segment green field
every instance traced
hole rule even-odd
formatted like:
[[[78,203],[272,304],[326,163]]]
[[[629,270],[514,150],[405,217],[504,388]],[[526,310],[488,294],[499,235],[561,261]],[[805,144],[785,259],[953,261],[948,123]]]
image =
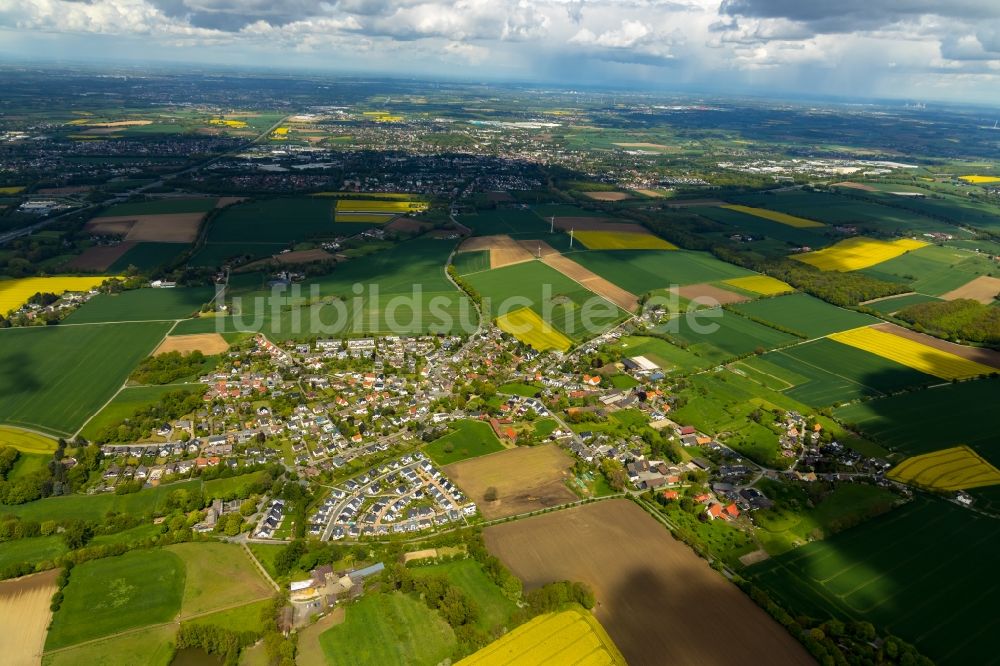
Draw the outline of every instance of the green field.
[[[51,497],[13,506],[4,506],[2,511],[25,519],[38,521],[53,520],[69,520],[76,519],[98,522],[110,511],[138,516],[147,516],[162,508],[168,494],[176,490],[194,491],[200,487],[201,481],[196,479],[188,481],[159,486],[136,493],[121,495],[110,494],[88,495],[72,495]]]
[[[50,650],[146,625],[166,622],[172,619],[181,607],[185,574],[183,561],[170,551],[156,549],[133,551],[121,556],[90,561],[77,566],[73,569],[61,608],[54,616],[46,641],[46,649]]]
[[[207,212],[215,207],[217,199],[212,197],[204,198],[166,198],[140,202],[123,203],[115,205],[101,213],[101,217],[112,217],[138,215],[151,215]]]
[[[462,460],[500,451],[504,449],[494,433],[489,423],[482,421],[460,420],[450,424],[451,432],[424,447],[424,452],[439,465],[445,465]]]
[[[1000,401],[1000,379],[982,379],[974,381],[943,385],[921,391],[864,402],[839,409],[834,413],[837,419],[856,427],[882,445],[910,456],[927,453],[961,444],[969,445],[995,465],[1000,467],[1000,448],[996,444],[996,434],[1000,429],[1000,410],[982,408]]]
[[[147,322],[99,325],[11,328],[0,331],[0,421],[64,435],[72,434],[115,393],[138,362],[155,348],[170,327],[168,323]]]
[[[831,244],[834,240],[824,236],[824,227],[798,228],[734,210],[714,206],[712,207],[695,207],[688,210],[709,219],[728,225],[741,232],[752,235],[756,238],[762,236],[782,241],[799,246],[804,245],[816,248]]]
[[[574,252],[570,256],[573,260],[627,291],[639,295],[655,290],[698,283],[718,281],[755,274],[750,271],[719,260],[707,253],[680,250],[664,251],[619,251],[600,251]]]
[[[119,273],[124,271],[130,266],[134,266],[144,272],[150,272],[173,261],[184,251],[188,250],[191,245],[179,243],[165,243],[143,242],[135,245],[111,265],[108,269],[108,273]]]
[[[504,596],[500,588],[484,573],[480,564],[475,559],[463,559],[457,561],[434,565],[411,567],[414,577],[433,575],[443,575],[454,585],[462,589],[476,605],[480,612],[479,627],[490,634],[510,628],[511,618],[517,607],[514,603]]]
[[[490,269],[490,253],[487,249],[482,251],[461,252],[454,255],[452,262],[458,275],[464,275]]]
[[[570,338],[577,341],[594,336],[624,318],[624,313],[617,307],[541,262],[527,262],[471,275],[464,278],[483,296],[484,314],[488,311],[491,317],[527,305],[555,328]],[[588,317],[592,326],[584,326]]]
[[[699,356],[690,351],[677,346],[659,338],[643,336],[627,336],[620,339],[616,346],[625,357],[644,356],[661,367],[664,372],[678,371],[683,372],[688,372],[702,369],[713,364],[710,360]]]
[[[321,634],[319,640],[328,664],[351,666],[382,666],[386,664],[412,664],[416,666],[432,666],[449,657],[455,644],[455,634],[440,615],[420,602],[398,592],[387,594],[367,594],[359,601],[347,607],[345,621]]]
[[[821,337],[832,333],[876,323],[880,321],[875,317],[835,306],[803,293],[787,295],[736,304],[731,306],[742,314],[800,334],[804,337],[810,338]]]
[[[471,215],[463,215],[458,218],[461,223],[473,229],[475,235],[507,234],[515,237],[529,235],[536,236],[540,233],[548,231],[548,226],[539,216],[529,211],[510,209],[499,209],[495,210],[481,210]]]
[[[864,305],[865,308],[887,315],[900,310],[908,306],[920,303],[935,301],[940,300],[935,297],[924,294],[907,294],[881,300]]]
[[[322,198],[303,197],[299,198],[279,198],[245,202],[226,208],[211,221],[207,237],[209,243],[290,243],[294,241],[304,241],[317,236],[330,237],[356,233],[372,226],[365,224],[333,224],[333,213],[336,201]]]
[[[833,616],[848,620],[865,620],[914,644],[923,654],[941,664],[983,664],[995,659],[995,608],[993,574],[995,565],[996,521],[944,502],[919,496],[908,505],[822,541],[815,542],[750,568],[746,575],[780,601],[793,616],[800,613],[823,619]]]
[[[478,323],[475,310],[468,298],[448,280],[445,271],[445,262],[454,245],[452,240],[418,239],[397,244],[388,249],[338,265],[335,271],[295,286],[301,296],[301,309],[291,309],[287,304],[290,292],[279,291],[276,297],[269,291],[248,292],[233,299],[234,317],[224,319],[225,330],[263,330],[278,340],[310,337],[314,335],[412,334],[434,332],[473,331]],[[206,318],[203,322],[189,322],[177,332],[214,331],[217,322]],[[277,319],[273,318],[273,298],[284,299]]]
[[[995,263],[983,255],[955,248],[932,245],[917,249],[864,270],[862,272],[878,279],[909,284],[913,290],[923,294],[938,296],[957,288],[981,275],[1000,274]]]
[[[209,287],[200,288],[141,289],[128,291],[117,294],[99,294],[71,314],[65,321],[69,324],[135,321],[168,320],[187,318],[198,312],[202,305],[212,300],[215,294],[214,288]]]
[[[270,599],[252,602],[248,604],[186,620],[186,623],[198,625],[211,625],[218,626],[235,631],[249,631],[262,632],[265,628],[265,624],[262,620],[264,612],[269,609],[272,603]]]
[[[250,543],[248,545],[251,551],[267,572],[273,577],[277,576],[274,564],[275,559],[284,547],[284,544],[270,544]]]
[[[240,545],[210,542],[206,543],[187,543],[170,546],[166,549],[184,563],[183,597],[180,610],[182,617],[194,615],[269,598],[275,591],[264,579]]]
[[[60,535],[53,535],[14,540],[0,543],[0,572],[11,565],[21,563],[28,563],[36,566],[47,561],[53,561],[64,553],[67,549]]]
[[[731,311],[718,308],[710,310],[700,310],[676,317],[653,329],[659,332],[663,332],[688,344],[688,350],[714,363],[722,362],[732,358],[791,344],[798,341],[797,337],[753,321]],[[715,329],[703,333],[698,330]]]
[[[810,192],[802,190],[791,190],[773,193],[750,194],[733,197],[734,201],[741,204],[765,208],[834,225],[846,224],[869,228],[886,233],[943,230],[950,230],[950,225],[941,223],[912,211],[881,205],[873,201],[860,200],[853,191],[851,196],[822,192]]]
[[[145,666],[169,666],[174,656],[174,639],[176,628],[168,625],[152,627],[128,633],[124,635],[97,641],[69,649],[45,655],[42,660],[43,666],[78,666],[82,664],[106,666],[132,666],[139,663]]]
[[[936,383],[940,380],[882,357],[827,339],[819,339],[807,343],[790,347],[763,355],[762,361],[786,370],[790,374],[774,373],[795,386],[785,392],[791,397],[811,406],[821,407],[871,396],[894,392],[904,388]]]
[[[113,399],[84,426],[80,433],[86,439],[93,440],[108,426],[117,424],[136,413],[140,409],[157,403],[163,395],[175,391],[184,390],[201,391],[206,387],[202,385],[168,385],[158,386],[128,387],[119,392]]]
[[[288,247],[289,243],[243,242],[228,242],[224,243],[208,242],[197,250],[190,259],[188,263],[192,266],[198,267],[219,266],[235,258],[247,256],[251,259],[259,259],[269,257]]]
[[[524,397],[533,397],[542,390],[542,387],[521,382],[510,382],[499,387],[498,391],[501,393],[516,395]]]
[[[236,476],[215,479],[204,482],[203,489],[206,498],[220,498],[225,500],[236,499],[243,499],[249,496],[251,487],[257,484],[268,475],[264,470]]]

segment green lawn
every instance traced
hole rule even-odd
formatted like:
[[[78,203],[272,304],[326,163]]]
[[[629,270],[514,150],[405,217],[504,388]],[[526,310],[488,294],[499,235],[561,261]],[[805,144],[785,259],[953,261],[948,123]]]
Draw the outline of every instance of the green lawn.
[[[281,544],[268,544],[250,543],[248,546],[256,558],[272,578],[277,577],[277,573],[274,564],[275,559],[285,546]]]
[[[134,666],[139,663],[145,666],[169,666],[174,656],[174,640],[176,628],[168,625],[148,628],[116,637],[98,641],[66,650],[45,655],[42,660],[43,666],[77,666],[81,665],[118,666]]]
[[[2,512],[37,521],[73,519],[99,521],[110,511],[141,516],[150,515],[159,508],[162,508],[169,493],[180,490],[195,491],[200,487],[201,480],[196,479],[188,481],[164,485],[130,494],[118,495],[111,493],[95,495],[74,495],[51,497],[19,505],[2,507]]]
[[[557,422],[553,419],[549,418],[543,418],[533,422],[533,429],[536,435],[543,437],[547,437],[559,427]]]
[[[235,544],[210,542],[206,543],[187,543],[170,546],[166,548],[184,563],[186,573],[183,587],[182,616],[188,616],[243,603],[248,603],[270,597],[274,592],[273,588],[267,583],[241,547]]]
[[[638,409],[626,409],[613,412],[611,415],[612,418],[627,427],[641,426],[645,425],[649,422],[649,418],[645,413]]]
[[[267,476],[266,472],[262,470],[236,476],[209,480],[204,483],[203,491],[207,499],[220,498],[226,500],[249,498],[251,488]]]
[[[821,337],[837,332],[880,322],[880,320],[872,316],[835,306],[803,293],[786,295],[732,305],[737,311],[752,318],[798,333],[807,338]]]
[[[511,616],[516,609],[516,605],[504,596],[499,587],[488,578],[477,561],[470,558],[442,564],[412,567],[411,571],[415,577],[431,575],[443,575],[454,585],[462,589],[480,610],[479,627],[489,633],[511,628],[510,623]]]
[[[700,357],[692,352],[670,343],[660,338],[641,336],[625,336],[617,344],[624,357],[644,356],[661,367],[664,372],[678,371],[689,372],[705,368],[712,364],[710,360]]]
[[[73,569],[61,608],[54,616],[46,641],[46,649],[54,649],[145,625],[166,622],[172,619],[181,607],[185,574],[183,560],[165,549],[131,551],[121,556],[90,561],[77,566]]]
[[[271,599],[265,599],[234,608],[213,613],[185,621],[190,624],[219,626],[235,631],[262,631],[266,628],[263,619],[263,614],[272,604]]]
[[[433,666],[451,655],[456,641],[452,630],[436,611],[429,609],[423,603],[397,592],[389,594],[367,594],[359,601],[347,607],[345,621],[321,634],[319,640],[329,664],[351,666],[383,666],[387,664],[411,664],[415,666]]]
[[[131,321],[168,320],[187,318],[198,312],[202,305],[210,301],[214,296],[214,289],[210,287],[198,288],[146,289],[138,289],[115,294],[99,294],[75,311],[66,320],[67,324]]]
[[[542,387],[522,382],[510,382],[499,387],[498,391],[502,393],[521,396],[524,397],[533,397],[542,390]]]
[[[171,324],[144,322],[102,325],[13,328],[0,330],[0,421],[65,435],[75,431],[115,393],[138,362],[155,348]]]
[[[68,551],[60,535],[50,535],[9,541],[0,543],[0,572],[12,564],[27,563],[35,565],[48,561],[52,561]]]
[[[424,452],[439,465],[445,465],[455,462],[503,450],[504,448],[495,435],[489,423],[483,421],[459,420],[450,425],[452,431],[424,447]]]

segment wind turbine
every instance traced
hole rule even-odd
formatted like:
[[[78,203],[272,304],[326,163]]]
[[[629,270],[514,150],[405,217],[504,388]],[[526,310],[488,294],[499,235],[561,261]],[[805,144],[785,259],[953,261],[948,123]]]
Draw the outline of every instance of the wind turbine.
[[[553,216],[551,217],[550,218],[550,233],[554,233],[554,216]]]
[[[574,236],[574,230],[575,229],[571,228],[570,233],[570,244],[569,246],[571,250],[573,246]]]

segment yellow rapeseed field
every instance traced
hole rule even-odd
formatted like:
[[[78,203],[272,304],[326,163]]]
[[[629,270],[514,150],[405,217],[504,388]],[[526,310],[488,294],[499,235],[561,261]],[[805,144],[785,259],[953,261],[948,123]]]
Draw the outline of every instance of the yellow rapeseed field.
[[[900,239],[892,241],[884,241],[863,237],[854,237],[839,242],[832,246],[816,251],[802,254],[790,255],[792,259],[815,266],[821,270],[843,272],[857,270],[870,267],[899,256],[909,251],[921,248],[928,244],[924,242],[910,239]]]
[[[830,339],[877,355],[925,373],[945,380],[964,379],[998,372],[993,368],[970,360],[920,343],[913,340],[868,327],[862,327],[829,335]]]
[[[552,664],[572,664],[590,666],[623,666],[627,663],[602,626],[590,613],[579,609],[541,615],[508,633],[484,648],[460,661],[457,666],[505,666],[511,664],[522,666],[540,666]]]
[[[108,277],[104,276],[92,276],[88,277],[60,277],[26,278],[0,281],[0,314],[5,314],[20,307],[32,296],[37,293],[53,293],[59,295],[68,291],[86,291],[101,284]]]
[[[974,184],[983,184],[1000,183],[1000,177],[994,176],[972,175],[960,176],[961,180]]]
[[[218,118],[209,119],[209,123],[215,125],[220,125],[236,129],[241,129],[247,127],[247,122],[240,120],[233,120]]]
[[[886,477],[900,482],[928,489],[947,491],[953,491],[1000,484],[1000,471],[969,447],[963,445],[909,458],[888,472]]]
[[[820,222],[783,213],[766,209],[740,205],[731,204],[720,206],[723,208],[735,211],[798,228],[807,228],[822,227],[827,226]]]
[[[40,434],[6,426],[0,426],[0,448],[10,446],[26,453],[51,454],[57,447],[57,443],[54,439]]]
[[[342,199],[337,201],[336,208],[338,214],[342,212],[365,213],[401,213],[422,212],[428,208],[428,202],[413,200],[398,200],[390,201]]]
[[[10,195],[17,194],[21,192],[25,189],[25,186],[8,186],[4,187],[0,187],[0,195]]]
[[[651,234],[630,232],[584,230],[574,232],[574,237],[590,250],[677,250],[676,246],[665,240]]]
[[[724,283],[742,289],[755,293],[769,296],[794,291],[793,287],[782,281],[772,277],[763,275],[750,276],[725,280]]]
[[[524,307],[498,317],[496,321],[498,327],[538,351],[553,349],[565,351],[572,345],[572,341],[545,321],[535,312],[528,307]]]

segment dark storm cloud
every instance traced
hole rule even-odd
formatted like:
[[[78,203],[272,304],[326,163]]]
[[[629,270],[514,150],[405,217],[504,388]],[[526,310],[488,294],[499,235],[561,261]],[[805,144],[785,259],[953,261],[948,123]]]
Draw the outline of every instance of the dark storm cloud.
[[[1000,19],[1000,1],[996,0],[723,0],[719,9],[720,14],[727,16],[767,19],[781,18],[806,24],[816,33],[844,33],[876,29],[928,15],[965,20],[977,20]]]
[[[168,17],[186,20],[194,27],[233,32],[258,21],[264,21],[273,26],[282,26],[290,23],[328,14],[331,7],[329,3],[312,0],[149,0]]]

